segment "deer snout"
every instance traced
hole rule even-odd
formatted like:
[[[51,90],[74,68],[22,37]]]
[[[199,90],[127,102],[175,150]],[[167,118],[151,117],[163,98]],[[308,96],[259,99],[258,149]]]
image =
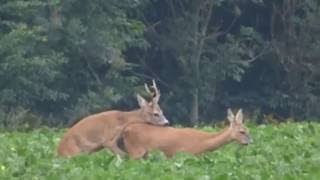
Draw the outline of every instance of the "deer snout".
[[[249,136],[245,136],[245,137],[242,144],[244,145],[248,145],[252,143],[252,141],[250,137]]]
[[[168,120],[165,119],[163,122],[164,127],[165,126],[168,126],[170,124]]]
[[[165,126],[169,126],[170,125],[169,121],[165,118],[163,120],[163,125]]]

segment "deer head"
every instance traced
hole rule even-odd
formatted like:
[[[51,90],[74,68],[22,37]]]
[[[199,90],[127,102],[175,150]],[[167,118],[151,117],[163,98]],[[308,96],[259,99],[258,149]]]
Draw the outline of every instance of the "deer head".
[[[227,116],[230,123],[231,135],[231,139],[235,140],[239,143],[245,145],[249,145],[247,144],[251,143],[251,138],[250,138],[248,129],[244,126],[243,121],[243,116],[242,109],[240,109],[237,113],[235,117],[233,113],[230,108],[229,110],[228,108],[228,116]]]
[[[158,103],[160,96],[160,92],[157,87],[155,82],[153,79],[153,83],[152,88],[154,91],[152,92],[147,85],[148,84],[145,84],[145,88],[148,93],[152,96],[152,100],[149,102],[148,102],[142,97],[138,94],[137,97],[138,102],[140,107],[141,107],[144,117],[146,120],[148,122],[152,124],[161,125],[169,125],[169,122],[164,115]]]

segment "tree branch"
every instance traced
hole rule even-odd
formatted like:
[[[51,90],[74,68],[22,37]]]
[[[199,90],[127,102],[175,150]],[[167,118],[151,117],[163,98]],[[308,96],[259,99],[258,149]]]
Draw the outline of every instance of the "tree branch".
[[[265,46],[261,51],[261,52],[252,58],[248,60],[245,60],[249,63],[251,63],[258,59],[259,57],[263,55],[266,49],[272,45],[269,44]]]

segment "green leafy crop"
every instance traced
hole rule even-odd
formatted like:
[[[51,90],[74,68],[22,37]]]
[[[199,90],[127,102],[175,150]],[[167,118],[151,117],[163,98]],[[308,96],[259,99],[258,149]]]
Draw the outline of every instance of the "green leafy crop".
[[[0,132],[0,179],[56,180],[119,179],[147,179],[162,179],[166,180],[187,179],[207,180],[212,179],[283,179],[320,179],[320,173],[319,169],[320,161],[320,124],[314,123],[289,123],[276,126],[266,125],[250,127],[250,133],[254,142],[248,146],[240,146],[235,143],[229,144],[215,151],[196,156],[180,153],[175,156],[171,159],[167,160],[161,152],[152,152],[147,160],[131,160],[127,158],[120,159],[113,155],[108,151],[102,151],[89,155],[81,155],[70,159],[57,157],[56,150],[59,140],[65,130],[49,129],[45,128],[34,130],[30,132]],[[205,130],[214,132],[218,130],[206,127]]]

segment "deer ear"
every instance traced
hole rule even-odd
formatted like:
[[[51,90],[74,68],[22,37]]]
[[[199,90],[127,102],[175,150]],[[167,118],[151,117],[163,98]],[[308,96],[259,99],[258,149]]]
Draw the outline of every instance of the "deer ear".
[[[137,98],[139,105],[141,108],[147,106],[148,104],[146,100],[141,96],[138,94],[137,93]]]
[[[227,118],[229,121],[231,125],[234,121],[234,115],[230,108],[228,108],[227,113]]]
[[[239,109],[236,115],[236,119],[235,119],[238,124],[242,124],[243,122],[243,114],[242,109]]]

